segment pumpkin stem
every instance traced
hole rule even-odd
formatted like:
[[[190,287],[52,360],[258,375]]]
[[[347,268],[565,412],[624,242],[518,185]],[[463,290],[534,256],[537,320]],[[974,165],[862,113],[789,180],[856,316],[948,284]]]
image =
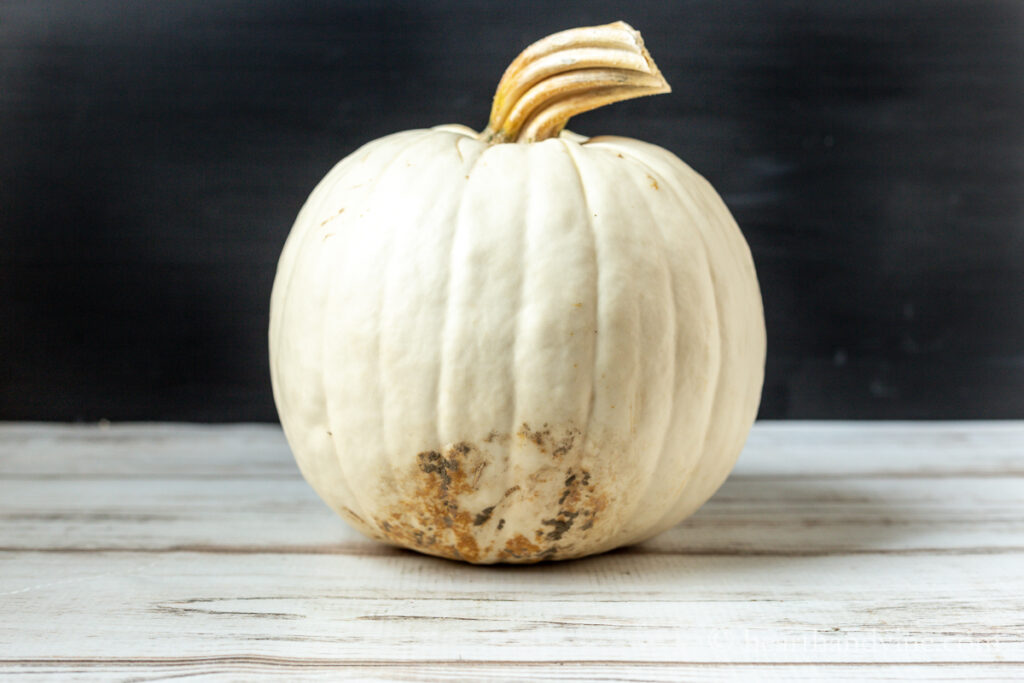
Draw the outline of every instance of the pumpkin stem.
[[[497,88],[487,128],[480,134],[480,138],[492,144],[508,142],[535,142],[558,136],[572,116],[608,104],[637,97],[670,92],[670,88],[644,46],[641,34],[624,22],[618,21],[607,25],[576,28],[553,34],[530,45],[507,68]]]

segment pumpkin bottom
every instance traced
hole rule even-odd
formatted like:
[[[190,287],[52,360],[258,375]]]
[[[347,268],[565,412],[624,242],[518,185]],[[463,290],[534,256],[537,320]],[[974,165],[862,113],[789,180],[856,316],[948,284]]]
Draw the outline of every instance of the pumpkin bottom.
[[[645,503],[630,492],[647,490],[636,481],[643,474],[624,471],[624,464],[636,460],[622,457],[625,444],[597,443],[584,438],[579,429],[569,426],[560,430],[545,424],[532,430],[526,423],[514,435],[493,433],[478,441],[462,441],[439,448],[420,451],[386,475],[382,475],[370,500],[362,500],[362,515],[345,506],[335,506],[338,513],[369,536],[422,553],[472,563],[529,563],[576,558],[605,551],[637,539],[637,527],[625,523],[642,515],[658,520],[665,513],[669,501],[659,501],[657,510],[643,509]]]

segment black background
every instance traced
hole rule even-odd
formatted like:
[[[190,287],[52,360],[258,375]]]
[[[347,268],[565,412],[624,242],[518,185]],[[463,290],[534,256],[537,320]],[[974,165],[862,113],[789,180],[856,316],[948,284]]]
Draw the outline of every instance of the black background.
[[[1024,418],[1024,2],[755,2],[723,1],[647,3],[309,2],[0,0],[0,419],[275,420],[266,360],[267,307],[276,261],[300,203],[329,168],[361,143],[394,131],[455,121],[483,128],[494,87],[505,66],[527,43],[559,29],[624,19],[640,29],[674,93],[615,105],[574,119],[571,128],[585,134],[611,133],[641,138],[673,150],[717,186],[751,243],[762,286],[770,337],[762,418]]]

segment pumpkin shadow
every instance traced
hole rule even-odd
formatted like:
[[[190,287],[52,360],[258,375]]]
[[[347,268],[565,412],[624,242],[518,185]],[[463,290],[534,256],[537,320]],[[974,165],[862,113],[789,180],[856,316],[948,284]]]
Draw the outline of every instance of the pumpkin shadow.
[[[909,552],[914,546],[913,537],[924,532],[925,519],[909,516],[906,497],[901,495],[898,483],[881,488],[875,480],[820,478],[783,478],[734,476],[693,516],[669,530],[645,542],[592,557],[511,568],[527,574],[541,573],[548,577],[563,575],[599,575],[609,593],[640,580],[658,582],[661,577],[677,585],[682,574],[698,585],[708,579],[718,583],[736,575],[795,564],[813,564],[833,556]]]

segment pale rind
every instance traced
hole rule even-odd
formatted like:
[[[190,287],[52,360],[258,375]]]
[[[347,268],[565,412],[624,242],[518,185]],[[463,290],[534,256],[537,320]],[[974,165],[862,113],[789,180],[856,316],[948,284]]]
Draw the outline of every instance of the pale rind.
[[[372,142],[340,162],[314,190],[296,220],[280,260],[271,303],[270,350],[274,395],[286,436],[304,476],[326,502],[365,534],[429,553],[474,562],[529,562],[582,556],[642,540],[675,524],[696,510],[721,485],[739,455],[759,404],[765,357],[765,331],[760,293],[750,251],[732,216],[710,184],[668,151],[625,137],[582,138],[569,133],[539,143],[486,145],[460,125],[400,133]]]

